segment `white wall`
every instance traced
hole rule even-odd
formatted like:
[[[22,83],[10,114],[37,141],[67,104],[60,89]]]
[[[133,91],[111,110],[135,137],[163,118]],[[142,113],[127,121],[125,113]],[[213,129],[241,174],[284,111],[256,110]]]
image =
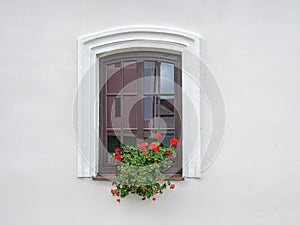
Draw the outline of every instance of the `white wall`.
[[[147,224],[162,223],[176,225],[188,222],[208,225],[259,224],[300,224],[300,151],[299,125],[300,69],[299,65],[300,51],[300,2],[279,0],[254,1],[238,0],[186,0],[181,3],[170,0],[161,1],[151,0],[73,1],[69,0],[37,1],[6,0],[0,2],[0,152],[0,225],[103,224]],[[77,80],[77,36],[126,25],[160,25],[199,33],[202,37],[202,57],[210,67],[223,92],[227,113],[227,131],[222,150],[216,161],[200,180],[189,180],[179,183],[174,191],[169,191],[155,202],[140,201],[134,198],[125,199],[121,204],[115,203],[109,192],[110,183],[76,178],[76,143],[73,133],[72,112]]]

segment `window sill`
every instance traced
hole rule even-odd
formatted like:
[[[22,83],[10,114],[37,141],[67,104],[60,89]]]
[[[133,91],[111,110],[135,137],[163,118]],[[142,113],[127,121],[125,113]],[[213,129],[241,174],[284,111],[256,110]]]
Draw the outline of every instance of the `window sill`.
[[[184,181],[184,176],[183,178],[181,174],[176,174],[174,175],[167,175],[168,178],[165,180],[170,181]],[[110,181],[116,177],[112,176],[98,176],[100,175],[92,177],[92,180],[99,181]]]

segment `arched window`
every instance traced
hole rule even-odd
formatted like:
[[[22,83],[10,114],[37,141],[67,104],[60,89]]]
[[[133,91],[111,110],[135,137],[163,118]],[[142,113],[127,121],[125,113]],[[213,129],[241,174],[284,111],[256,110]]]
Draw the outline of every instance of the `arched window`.
[[[182,94],[181,87],[182,82],[181,65],[181,56],[173,54],[150,51],[133,51],[131,52],[121,53],[99,58],[100,94],[99,101],[99,139],[101,144],[99,146],[99,161],[98,176],[105,177],[116,174],[115,168],[109,159],[109,153],[113,153],[115,148],[125,145],[130,145],[134,146],[146,141],[150,143],[156,141],[155,134],[160,132],[162,135],[161,144],[168,146],[170,139],[175,137],[181,141]],[[176,147],[177,156],[174,161],[174,165],[166,172],[170,175],[178,177],[182,177],[182,145]]]
[[[174,136],[182,138],[180,147],[181,151],[175,165],[169,172],[179,174],[185,177],[200,177],[200,129],[200,38],[196,35],[181,31],[162,28],[144,27],[129,27],[103,32],[81,37],[78,40],[78,98],[77,133],[79,154],[78,155],[78,177],[95,177],[103,173],[113,173],[113,169],[103,154],[105,147],[109,153],[118,144],[134,143],[152,137],[151,134],[157,131],[164,133],[165,141]]]

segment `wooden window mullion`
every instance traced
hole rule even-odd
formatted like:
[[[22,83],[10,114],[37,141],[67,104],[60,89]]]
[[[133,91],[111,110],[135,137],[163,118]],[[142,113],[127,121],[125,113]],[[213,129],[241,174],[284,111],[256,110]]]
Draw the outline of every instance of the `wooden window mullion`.
[[[144,137],[143,124],[144,126],[144,111],[143,107],[144,101],[143,88],[144,66],[143,61],[138,61],[137,64],[137,71],[138,77],[137,75],[138,81],[138,94],[137,113],[137,135],[138,139],[137,142],[140,143],[143,141]]]

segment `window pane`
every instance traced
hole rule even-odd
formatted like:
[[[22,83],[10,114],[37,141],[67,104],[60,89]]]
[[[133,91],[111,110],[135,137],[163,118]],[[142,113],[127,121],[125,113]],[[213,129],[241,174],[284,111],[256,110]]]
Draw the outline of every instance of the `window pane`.
[[[158,97],[154,96],[148,96],[144,98],[144,128],[158,128]]]
[[[116,131],[117,132],[113,131],[107,131],[107,150],[109,153],[113,153],[116,147],[117,148],[121,146],[120,139],[121,141],[120,132]]]
[[[124,112],[122,116],[123,116],[123,127],[126,128],[137,128],[137,100],[138,100],[137,96],[125,96],[123,97],[124,101]]]
[[[160,92],[163,93],[174,93],[174,65],[169,63],[164,63],[162,62],[160,66]]]
[[[165,130],[161,131],[155,130],[144,130],[144,141],[147,141],[148,143],[155,142],[159,141],[162,145],[167,146],[171,145],[170,144],[170,139],[174,138],[175,136],[175,131],[173,130]],[[162,134],[162,138],[158,140],[158,139],[155,138],[155,134],[159,133],[158,132]]]
[[[157,93],[158,89],[158,82],[157,75],[156,64],[155,62],[145,61],[144,62],[144,81],[143,79],[144,87],[144,93]]]
[[[174,120],[175,122],[174,115],[174,96],[161,96],[160,99],[160,128],[174,128],[175,126]]]
[[[116,96],[108,96],[107,99],[107,127],[110,128],[120,128],[121,126],[121,101],[120,97]]]
[[[137,91],[137,63],[134,61],[130,61],[132,62],[124,62],[124,81],[124,86],[123,92],[126,93],[136,93]]]
[[[124,131],[123,134],[124,134],[123,143],[125,145],[127,145],[136,146],[137,137],[136,132],[137,131]]]
[[[155,139],[155,134],[158,133],[158,130],[150,130],[152,131],[148,130],[144,130],[144,141],[150,143],[157,141],[156,137]]]
[[[163,146],[169,146],[170,144],[170,139],[174,138],[175,136],[175,132],[173,131],[168,131],[163,133],[163,137],[161,143]]]
[[[122,76],[121,67],[121,63],[119,62],[120,63],[116,63],[108,65],[107,66],[107,93],[118,93],[121,91],[122,85]]]

